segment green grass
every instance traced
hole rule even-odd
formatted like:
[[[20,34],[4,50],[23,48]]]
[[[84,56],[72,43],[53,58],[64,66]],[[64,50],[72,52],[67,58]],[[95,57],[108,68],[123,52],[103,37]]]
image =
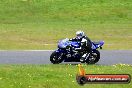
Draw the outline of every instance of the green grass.
[[[0,65],[0,88],[70,88],[68,87],[75,88],[80,88],[83,86],[78,85],[76,81],[76,75],[78,72],[78,67],[75,65],[66,65],[62,64],[60,65]],[[132,67],[131,65],[127,65],[119,64],[117,65],[110,66],[94,65],[83,65],[83,67],[86,71],[86,73],[91,74],[128,74],[132,75]],[[87,84],[82,87],[84,88],[103,88],[131,88],[132,86],[132,82],[128,84]]]
[[[8,50],[27,49],[55,49],[56,47],[57,41],[66,37],[71,38],[75,36],[75,32],[80,29],[84,31],[92,40],[104,40],[105,42],[104,49],[132,49],[132,1],[130,0],[77,0],[0,0],[0,49]]]

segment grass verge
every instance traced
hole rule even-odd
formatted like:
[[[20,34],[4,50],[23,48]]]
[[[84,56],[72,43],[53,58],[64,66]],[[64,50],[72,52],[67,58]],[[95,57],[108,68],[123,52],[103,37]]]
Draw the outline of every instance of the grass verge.
[[[75,65],[69,65],[61,64],[59,65],[0,65],[0,88],[70,88],[68,87],[75,88],[80,88],[83,86],[78,85],[75,78],[77,73],[78,73],[78,67]],[[86,71],[86,73],[93,74],[128,74],[132,75],[132,66],[130,65],[119,64],[117,65],[108,66],[96,65],[83,65],[83,66]],[[128,84],[87,84],[82,87],[84,88],[103,88],[131,88],[132,86],[132,82]]]

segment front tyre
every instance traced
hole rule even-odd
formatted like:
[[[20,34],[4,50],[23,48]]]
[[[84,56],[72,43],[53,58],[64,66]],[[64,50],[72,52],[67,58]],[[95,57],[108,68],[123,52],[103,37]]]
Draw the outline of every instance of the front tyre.
[[[59,53],[55,51],[51,54],[50,59],[51,63],[56,64],[58,64],[62,62],[63,60],[62,56],[63,58],[63,53]]]

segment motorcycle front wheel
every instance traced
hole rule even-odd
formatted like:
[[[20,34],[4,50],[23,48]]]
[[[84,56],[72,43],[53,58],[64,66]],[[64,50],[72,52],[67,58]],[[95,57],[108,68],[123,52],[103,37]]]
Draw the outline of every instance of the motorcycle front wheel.
[[[58,64],[62,62],[63,60],[63,54],[61,53],[59,53],[55,51],[51,54],[50,59],[51,63],[56,64]]]

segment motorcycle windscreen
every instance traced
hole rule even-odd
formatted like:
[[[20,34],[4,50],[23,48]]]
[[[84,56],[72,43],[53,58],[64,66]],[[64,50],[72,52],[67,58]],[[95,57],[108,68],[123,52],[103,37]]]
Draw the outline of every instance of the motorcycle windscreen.
[[[66,48],[69,44],[70,43],[66,40],[61,40],[60,42],[59,40],[58,47],[59,48]]]

